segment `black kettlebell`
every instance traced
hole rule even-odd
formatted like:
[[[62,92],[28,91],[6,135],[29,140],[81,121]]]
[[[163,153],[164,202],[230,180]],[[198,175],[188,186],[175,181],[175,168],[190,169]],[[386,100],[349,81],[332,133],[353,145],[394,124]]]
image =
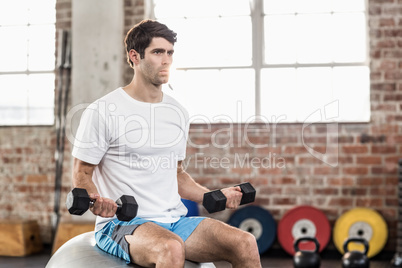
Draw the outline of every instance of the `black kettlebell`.
[[[293,259],[293,263],[295,268],[319,268],[320,266],[320,257],[318,253],[319,251],[320,245],[318,241],[315,237],[299,237],[294,243],[294,249],[296,253],[295,254]],[[301,251],[299,248],[299,243],[303,241],[311,241],[315,243],[315,250],[313,251],[305,251],[307,250]]]
[[[343,248],[345,253],[343,257],[342,258],[342,267],[345,268],[368,268],[369,266],[369,258],[367,257],[367,253],[369,249],[369,243],[364,238],[360,238],[357,237],[353,238],[348,238],[344,243]],[[364,245],[364,252],[359,251],[355,250],[351,251],[348,250],[348,246],[350,242],[355,242],[360,243]]]
[[[393,260],[392,258],[391,263],[392,267],[402,267],[402,254],[398,252],[397,251],[394,255]]]

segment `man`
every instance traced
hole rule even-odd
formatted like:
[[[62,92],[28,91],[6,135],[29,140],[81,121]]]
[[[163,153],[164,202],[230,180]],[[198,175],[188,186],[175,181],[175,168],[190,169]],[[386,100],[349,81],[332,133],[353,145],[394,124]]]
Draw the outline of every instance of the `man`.
[[[182,163],[185,157],[186,145],[189,125],[187,112],[177,101],[162,92],[162,84],[167,83],[169,78],[169,71],[172,64],[176,34],[161,23],[146,19],[133,27],[127,34],[125,41],[128,62],[134,70],[134,77],[129,85],[119,88],[96,101],[87,108],[82,117],[74,145],[73,187],[85,188],[95,202],[91,210],[97,217],[95,232],[97,244],[105,251],[145,267],[183,267],[185,259],[200,262],[207,262],[225,260],[232,263],[233,267],[261,267],[256,241],[253,235],[216,220],[202,217],[184,218],[187,210],[181,201],[181,197],[200,203],[208,189],[196,183],[184,169]],[[121,222],[115,216],[117,206],[114,200],[123,194],[134,196],[139,206],[137,217],[128,222]],[[227,208],[237,208],[242,196],[239,186],[221,189],[227,198]]]

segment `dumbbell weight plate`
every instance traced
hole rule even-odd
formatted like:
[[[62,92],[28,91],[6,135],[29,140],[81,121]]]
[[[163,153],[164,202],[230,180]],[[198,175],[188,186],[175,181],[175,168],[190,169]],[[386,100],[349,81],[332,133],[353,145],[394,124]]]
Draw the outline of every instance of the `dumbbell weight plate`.
[[[261,254],[268,250],[273,243],[275,239],[276,235],[276,223],[269,211],[257,206],[246,206],[234,212],[229,219],[228,224],[232,226],[237,227],[252,234],[256,237],[259,253]]]
[[[70,214],[77,215],[83,215],[89,208],[91,203],[91,199],[90,199],[86,190],[81,188],[75,188],[67,194],[66,202],[66,206]]]
[[[378,254],[384,248],[388,235],[388,231],[386,223],[382,216],[379,213],[372,209],[366,208],[354,208],[342,214],[335,223],[333,233],[333,240],[336,247],[341,254],[344,254],[343,245],[345,240],[350,237],[360,237],[366,239],[369,243],[369,249],[367,256],[370,258]],[[348,247],[350,251],[354,250],[363,251],[363,246],[358,243],[351,243]]]
[[[219,190],[214,190],[216,191],[211,191],[204,194],[203,203],[204,208],[209,212],[207,213],[212,213],[224,210],[226,207],[226,203],[227,199],[225,195]]]
[[[129,221],[133,219],[137,214],[138,209],[138,205],[134,197],[132,196],[127,195],[123,195],[118,199],[115,201],[118,206],[116,213],[117,218],[121,221]]]
[[[256,191],[253,186],[250,183],[246,182],[248,183],[243,183],[239,185],[235,185],[241,187],[241,190],[243,195],[241,200],[240,205],[242,205],[254,202],[255,201]]]
[[[330,239],[331,233],[331,228],[328,220],[324,213],[318,209],[311,206],[298,206],[288,211],[287,211],[278,223],[278,240],[283,249],[289,254],[293,256],[295,253],[293,244],[296,239],[306,236],[316,237],[320,245],[319,252],[321,252],[327,245]],[[299,245],[300,250],[314,250],[315,246],[314,242],[306,242]]]

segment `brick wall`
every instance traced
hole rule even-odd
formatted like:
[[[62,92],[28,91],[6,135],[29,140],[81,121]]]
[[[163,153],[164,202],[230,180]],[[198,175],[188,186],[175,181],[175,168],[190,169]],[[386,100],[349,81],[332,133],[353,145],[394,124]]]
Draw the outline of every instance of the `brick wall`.
[[[257,188],[257,204],[267,208],[278,221],[287,210],[297,205],[312,205],[324,211],[332,224],[346,210],[356,207],[370,207],[380,212],[389,225],[390,237],[385,249],[395,250],[395,242],[397,211],[397,163],[402,154],[402,1],[394,0],[383,1],[377,0],[369,0],[369,21],[371,84],[371,122],[366,124],[316,124],[305,128],[303,133],[303,124],[277,124],[248,126],[247,133],[244,125],[215,125],[211,129],[201,125],[191,127],[190,141],[187,158],[187,169],[197,181],[201,182],[212,188],[218,188],[245,181],[251,181]],[[320,160],[309,153],[308,148],[326,155]],[[227,211],[216,216],[224,220],[230,215]],[[212,144],[222,145],[220,149]]]
[[[54,154],[55,146],[54,131],[52,127],[2,127],[0,130],[0,156],[0,219],[30,219],[37,220],[41,225],[41,232],[45,241],[50,238],[51,214],[53,210],[54,186]]]
[[[303,130],[303,124],[271,124],[269,129],[264,125],[214,125],[209,129],[202,125],[192,125],[190,132],[190,139],[185,164],[189,173],[199,182],[211,188],[219,188],[248,180],[255,185],[258,192],[256,204],[266,207],[278,221],[285,211],[296,205],[309,204],[322,209],[333,223],[340,214],[349,209],[358,206],[370,207],[379,211],[385,218],[393,235],[396,231],[397,207],[397,161],[402,155],[402,0],[369,0],[371,88],[371,122],[366,124],[342,124],[328,125],[322,124],[310,125]],[[13,218],[36,219],[40,222],[44,242],[50,243],[50,221],[53,208],[55,131],[53,127],[2,127],[0,131],[0,191],[0,217],[7,219]],[[125,31],[142,19],[144,9],[143,0],[125,0]],[[71,29],[71,0],[57,0],[57,29]],[[67,143],[64,168],[62,204],[70,185],[71,163],[71,145]],[[132,78],[132,71],[124,61],[125,69],[124,80],[127,84]],[[308,148],[326,155],[321,161],[309,153]],[[394,250],[395,236],[391,235],[386,249]],[[215,215],[225,221],[230,214],[226,211]],[[335,159],[339,163],[332,166],[326,163],[334,163]],[[333,127],[339,129],[335,133]]]

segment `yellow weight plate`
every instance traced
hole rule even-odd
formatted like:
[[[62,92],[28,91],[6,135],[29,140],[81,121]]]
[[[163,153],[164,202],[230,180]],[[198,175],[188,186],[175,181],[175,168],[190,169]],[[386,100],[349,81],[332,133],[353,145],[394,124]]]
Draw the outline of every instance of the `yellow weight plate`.
[[[339,217],[335,223],[333,231],[333,240],[338,251],[344,254],[343,245],[346,239],[350,237],[357,237],[366,239],[369,243],[369,250],[367,254],[369,258],[374,256],[380,252],[384,247],[388,237],[388,230],[386,222],[380,214],[373,209],[365,208],[355,208],[346,212]],[[364,251],[364,248],[362,244],[352,242],[348,247],[349,251],[355,250]]]

